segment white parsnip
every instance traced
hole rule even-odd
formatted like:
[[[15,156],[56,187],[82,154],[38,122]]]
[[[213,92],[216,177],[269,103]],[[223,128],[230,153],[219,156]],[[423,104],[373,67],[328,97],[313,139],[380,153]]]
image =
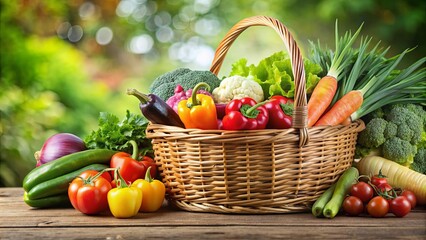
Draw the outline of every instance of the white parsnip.
[[[386,176],[389,184],[393,187],[397,187],[403,189],[412,191],[416,196],[418,204],[422,205],[426,205],[426,175],[419,173],[415,171],[390,160],[377,156],[368,156],[355,163],[355,165],[358,169],[361,175],[373,176],[378,174],[381,169],[382,174]]]

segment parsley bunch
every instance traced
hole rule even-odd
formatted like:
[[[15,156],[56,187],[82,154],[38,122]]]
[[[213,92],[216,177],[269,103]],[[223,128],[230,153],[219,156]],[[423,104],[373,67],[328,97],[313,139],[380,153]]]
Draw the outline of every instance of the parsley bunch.
[[[152,155],[152,147],[151,140],[146,137],[146,128],[148,124],[148,120],[141,115],[133,114],[128,110],[127,110],[125,118],[121,120],[116,116],[110,113],[104,112],[100,113],[98,124],[99,128],[91,132],[91,134],[85,137],[84,141],[88,149],[108,149],[125,152],[132,153],[132,146],[127,141],[134,140],[138,144],[139,152],[145,155]]]

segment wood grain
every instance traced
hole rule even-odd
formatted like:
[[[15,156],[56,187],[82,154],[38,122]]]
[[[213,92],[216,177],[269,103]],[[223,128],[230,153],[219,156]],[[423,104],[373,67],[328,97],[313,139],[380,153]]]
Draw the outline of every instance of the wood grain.
[[[130,219],[117,219],[108,213],[96,216],[87,216],[73,209],[33,209],[27,206],[22,200],[23,189],[19,188],[0,188],[0,239],[125,239],[247,239],[292,239],[296,238],[307,239],[354,239],[426,239],[426,209],[418,208],[403,218],[397,218],[389,215],[385,218],[377,219],[366,216],[360,217],[348,217],[340,215],[333,219],[314,218],[310,213],[259,215],[249,215],[198,213],[188,212],[166,207],[155,213],[141,213]]]

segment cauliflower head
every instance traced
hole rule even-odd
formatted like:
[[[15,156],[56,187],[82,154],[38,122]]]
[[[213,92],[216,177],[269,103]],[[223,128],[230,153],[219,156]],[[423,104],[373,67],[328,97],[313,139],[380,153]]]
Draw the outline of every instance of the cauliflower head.
[[[244,77],[236,75],[229,77],[223,79],[218,87],[213,90],[212,94],[216,103],[227,103],[234,99],[240,99],[245,97],[249,97],[253,98],[256,102],[260,102],[264,100],[264,94],[261,86],[255,81],[249,78]]]

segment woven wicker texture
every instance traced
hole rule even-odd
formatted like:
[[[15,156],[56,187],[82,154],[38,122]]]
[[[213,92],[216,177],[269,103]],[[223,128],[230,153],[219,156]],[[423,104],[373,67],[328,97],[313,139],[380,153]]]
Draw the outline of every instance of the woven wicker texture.
[[[303,61],[298,47],[287,28],[276,19],[263,16],[257,16],[241,20],[228,32],[218,47],[210,70],[217,75],[227,52],[234,41],[246,28],[253,26],[268,26],[275,30],[282,39],[291,59],[296,88],[295,95],[295,108],[292,128],[280,130],[272,129],[245,131],[204,130],[196,129],[184,129],[177,127],[155,124],[149,124],[146,136],[152,140],[156,161],[167,190],[169,202],[182,209],[190,211],[224,213],[252,213],[256,214],[269,213],[287,213],[308,211],[315,200],[352,164],[358,132],[364,128],[363,121],[357,121],[347,126],[323,127],[307,128],[307,102]]]

